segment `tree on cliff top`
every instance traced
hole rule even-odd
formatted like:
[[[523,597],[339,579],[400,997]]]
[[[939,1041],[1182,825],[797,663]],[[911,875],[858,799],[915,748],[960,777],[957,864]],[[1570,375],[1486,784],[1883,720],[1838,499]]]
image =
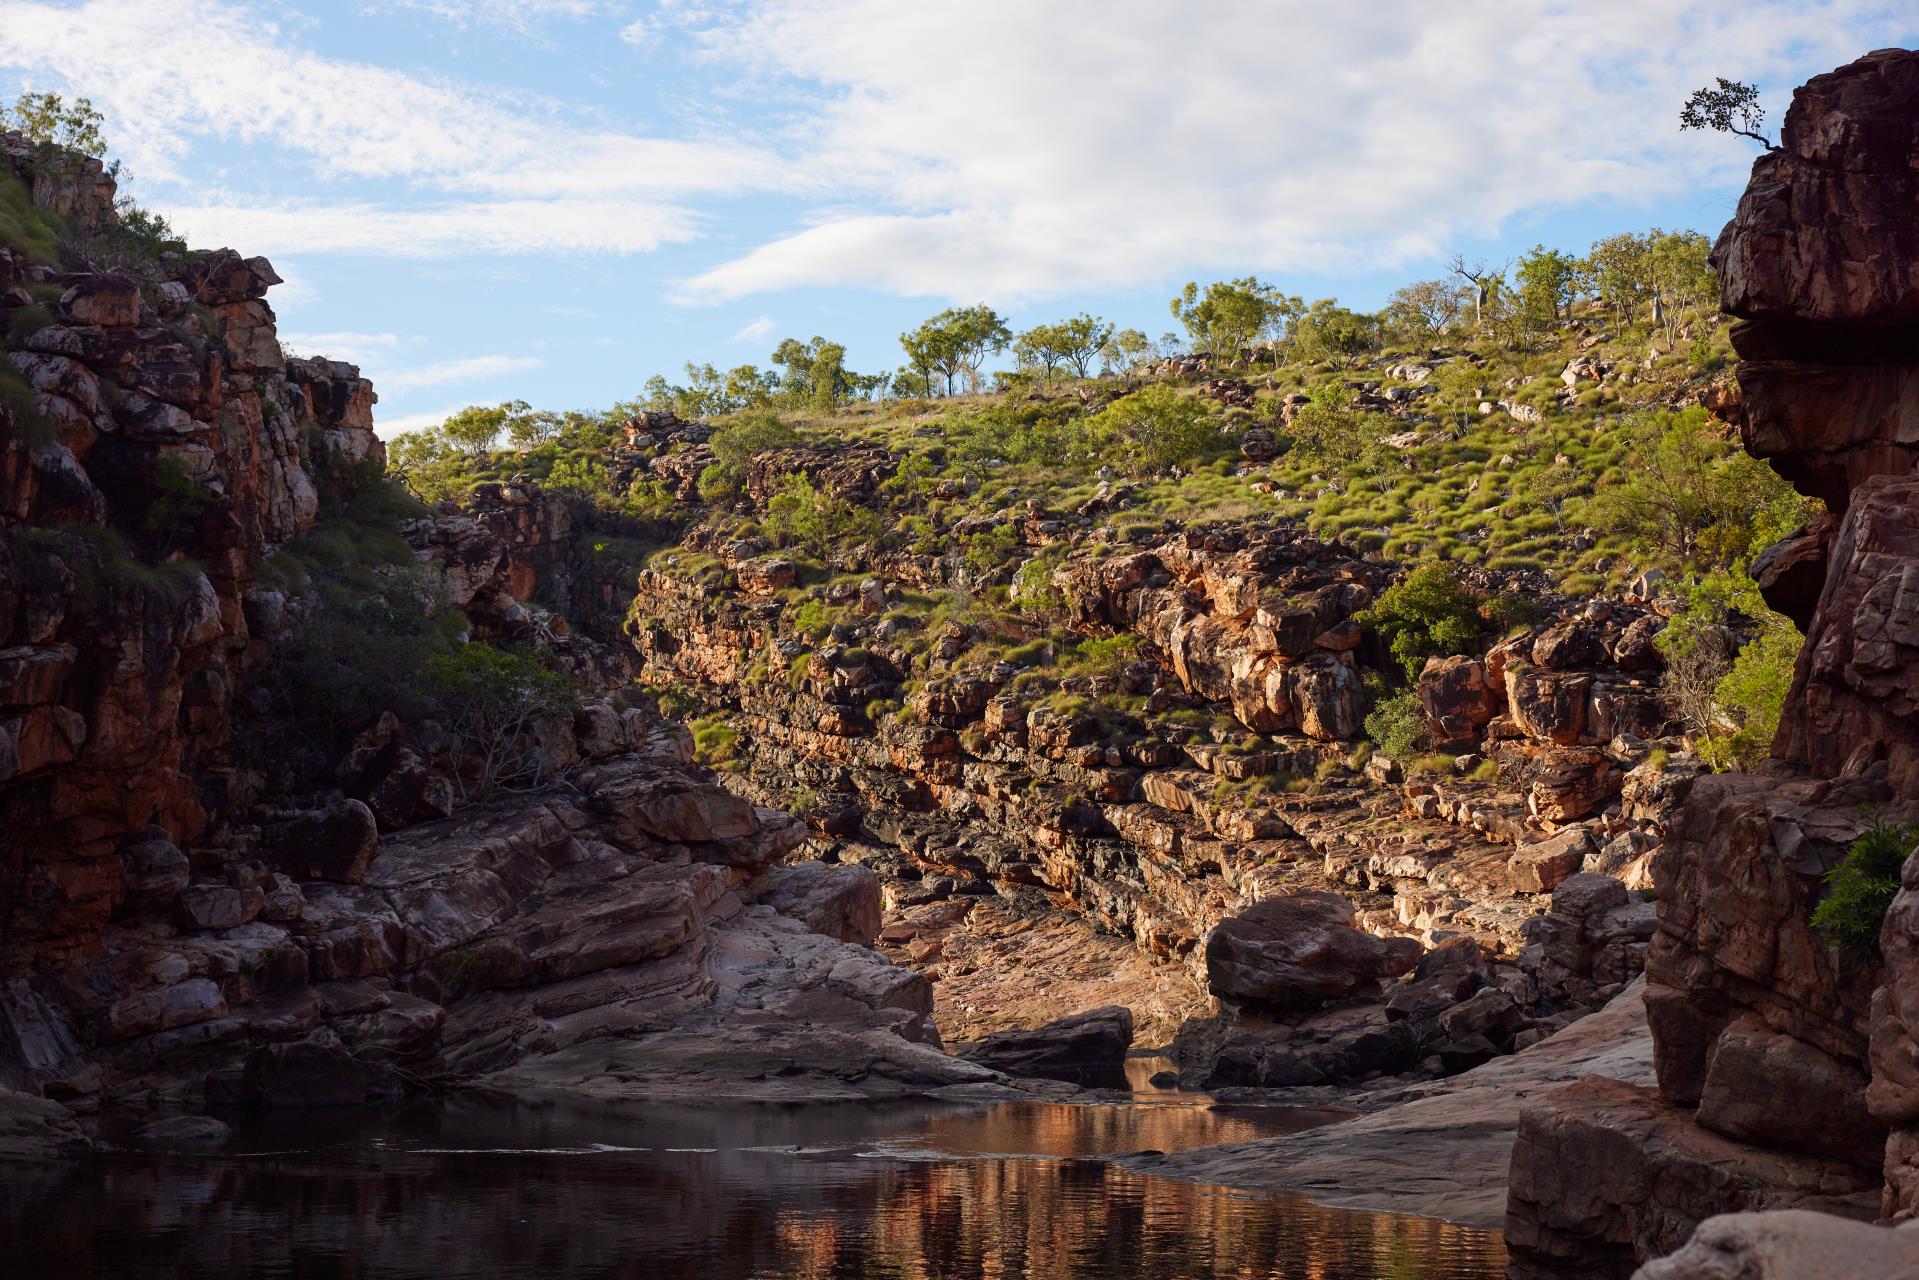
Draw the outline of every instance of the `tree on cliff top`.
[[[103,159],[108,147],[102,129],[104,118],[86,97],[67,104],[59,94],[24,92],[11,108],[0,108],[0,126],[19,132],[31,141],[44,147],[56,147]]]
[[[1759,131],[1764,123],[1765,113],[1758,101],[1759,94],[1755,86],[1718,77],[1715,86],[1703,87],[1694,91],[1682,108],[1680,119],[1682,130],[1709,129],[1745,137],[1759,143],[1769,151],[1778,151],[1777,145]]]

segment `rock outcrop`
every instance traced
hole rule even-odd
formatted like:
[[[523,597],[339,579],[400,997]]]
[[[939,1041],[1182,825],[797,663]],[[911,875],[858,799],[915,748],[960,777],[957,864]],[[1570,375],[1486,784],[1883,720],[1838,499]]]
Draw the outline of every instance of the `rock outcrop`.
[[[1749,188],[1715,250],[1725,310],[1735,316],[1745,445],[1832,512],[1757,565],[1770,596],[1805,623],[1807,635],[1769,763],[1752,775],[1718,775],[1692,784],[1655,865],[1659,918],[1646,969],[1658,1091],[1574,1085],[1529,1110],[1516,1155],[1507,1236],[1521,1269],[1573,1265],[1624,1276],[1637,1258],[1676,1247],[1712,1212],[1801,1205],[1899,1217],[1919,1215],[1919,1183],[1910,1154],[1919,1140],[1911,991],[1919,988],[1919,873],[1912,867],[1883,931],[1884,964],[1839,954],[1810,922],[1827,874],[1871,821],[1911,818],[1919,792],[1919,724],[1911,691],[1910,582],[1919,571],[1919,504],[1905,407],[1916,372],[1909,341],[1919,317],[1912,205],[1919,187],[1919,54],[1889,49],[1813,80],[1796,93],[1777,149],[1757,160]],[[1726,1228],[1710,1227],[1658,1275],[1688,1275]],[[1834,1238],[1844,1230],[1816,1219],[1772,1217],[1785,1233]],[[1738,1244],[1758,1255],[1789,1246]]]
[[[782,865],[807,836],[800,821],[721,789],[692,759],[689,735],[646,711],[590,693],[631,664],[517,591],[565,584],[561,605],[614,610],[618,570],[579,548],[564,500],[505,484],[480,497],[474,515],[410,511],[385,482],[371,387],[351,365],[284,355],[265,294],[279,279],[264,258],[159,251],[132,274],[63,270],[0,248],[0,308],[9,336],[0,382],[0,872],[0,1155],[56,1154],[84,1142],[75,1123],[113,1105],[317,1107],[392,1098],[424,1081],[496,1077],[508,1086],[739,1096],[757,1079],[770,1097],[867,1096],[1002,1079],[940,1053],[928,979],[877,954],[879,881],[862,866]],[[457,608],[463,632],[536,646],[589,691],[581,708],[531,712],[479,753],[445,723],[387,713],[340,727],[347,747],[235,745],[243,714],[331,602],[283,555],[305,536],[380,541],[379,607],[417,595],[420,623]],[[0,138],[0,182],[20,182],[75,226],[111,228],[113,183],[97,166]],[[503,789],[489,771],[509,757],[523,767]]]

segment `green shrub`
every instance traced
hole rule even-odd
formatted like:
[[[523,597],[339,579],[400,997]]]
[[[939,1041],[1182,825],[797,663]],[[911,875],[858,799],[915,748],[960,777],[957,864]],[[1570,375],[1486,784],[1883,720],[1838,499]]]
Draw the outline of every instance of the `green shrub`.
[[[1479,603],[1460,583],[1450,565],[1435,561],[1423,564],[1383,592],[1374,605],[1357,616],[1358,622],[1381,633],[1409,676],[1416,676],[1427,657],[1461,653],[1479,637]]]
[[[1886,912],[1899,889],[1901,868],[1919,840],[1919,823],[1889,826],[1876,819],[1871,827],[1851,844],[1846,855],[1824,878],[1829,890],[1813,911],[1812,922],[1837,950],[1858,960],[1875,960],[1880,952],[1880,932]]]
[[[1364,721],[1366,736],[1383,754],[1402,764],[1409,761],[1425,738],[1426,728],[1421,708],[1413,691],[1407,690],[1391,696],[1378,699]]]

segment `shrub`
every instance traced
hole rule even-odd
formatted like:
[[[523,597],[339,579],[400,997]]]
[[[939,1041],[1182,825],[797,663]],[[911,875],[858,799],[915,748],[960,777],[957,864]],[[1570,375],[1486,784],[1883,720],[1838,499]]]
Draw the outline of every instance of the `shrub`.
[[[476,642],[429,656],[423,672],[436,715],[461,754],[477,761],[477,782],[470,787],[462,771],[462,793],[485,795],[497,790],[538,786],[551,775],[556,764],[536,730],[539,719],[570,713],[578,706],[573,684],[566,676],[542,666],[534,657]]]
[[[1393,653],[1410,676],[1415,676],[1427,657],[1460,653],[1477,639],[1479,631],[1479,602],[1460,584],[1451,566],[1434,560],[1420,566],[1385,591],[1371,608],[1356,616],[1358,621],[1385,636]]]
[[[1404,763],[1410,760],[1425,738],[1426,726],[1417,698],[1413,691],[1406,690],[1392,696],[1378,699],[1363,722],[1367,738],[1385,755],[1398,762]]]
[[[835,546],[869,540],[879,535],[880,523],[877,513],[854,504],[835,494],[817,489],[804,474],[795,473],[786,477],[769,503],[765,528],[782,545],[798,544],[825,560]]]
[[[1189,468],[1219,447],[1219,437],[1208,422],[1206,407],[1195,398],[1181,395],[1170,386],[1156,383],[1112,403],[1086,425],[1093,440],[1116,451],[1125,470],[1137,475],[1154,474],[1176,466]]]
[[[1902,866],[1919,840],[1919,823],[1891,827],[1876,819],[1871,827],[1851,844],[1845,857],[1824,877],[1829,891],[1813,911],[1812,922],[1840,952],[1861,960],[1875,960],[1880,952],[1880,932],[1886,912],[1899,889]]]

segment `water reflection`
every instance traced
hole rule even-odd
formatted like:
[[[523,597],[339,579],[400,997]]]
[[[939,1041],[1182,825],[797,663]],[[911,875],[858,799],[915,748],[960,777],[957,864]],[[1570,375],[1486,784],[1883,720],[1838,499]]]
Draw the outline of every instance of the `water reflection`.
[[[965,1110],[924,1107],[587,1111],[451,1105],[297,1127],[286,1124],[245,1133],[241,1150],[210,1157],[116,1157],[0,1184],[0,1253],[7,1276],[149,1277],[206,1274],[282,1277],[798,1277],[813,1280],[993,1280],[1087,1277],[1481,1280],[1499,1275],[1503,1257],[1496,1237],[1442,1224],[1333,1210],[1132,1175],[1083,1156],[1134,1148],[1235,1140],[1306,1122],[1297,1114],[1225,1115],[1190,1106],[1073,1107],[1020,1104]]]

